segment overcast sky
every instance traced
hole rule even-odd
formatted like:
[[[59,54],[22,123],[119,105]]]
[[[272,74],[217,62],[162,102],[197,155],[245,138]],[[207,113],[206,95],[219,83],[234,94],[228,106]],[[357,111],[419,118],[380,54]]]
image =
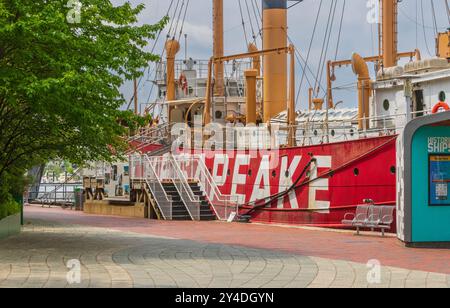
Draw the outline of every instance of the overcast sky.
[[[420,49],[423,57],[435,56],[435,29],[433,16],[432,3],[436,14],[436,21],[439,31],[443,31],[449,27],[449,18],[446,11],[445,0],[403,0],[399,5],[399,51],[412,51],[416,48]],[[370,9],[366,0],[338,0],[337,8],[327,55],[327,59],[335,59],[341,13],[344,1],[346,1],[346,8],[344,14],[341,39],[337,59],[349,59],[354,51],[364,56],[376,55],[378,50],[377,25],[369,23],[367,19]],[[189,0],[189,4],[182,34],[188,34],[188,56],[197,59],[209,59],[212,53],[212,0]],[[321,0],[303,0],[305,1],[289,9],[289,36],[305,60],[307,54],[315,21]],[[246,43],[239,6],[239,0],[224,0],[225,12],[225,53],[230,54],[246,52]],[[319,22],[308,65],[313,74],[306,74],[312,83],[317,72],[329,14],[332,1],[328,0],[323,0]],[[147,7],[140,17],[140,23],[155,23],[165,15],[169,7],[171,0],[130,0],[132,4],[144,3]],[[243,12],[247,36],[251,36],[252,28],[257,32],[262,22],[256,20],[257,10],[253,10],[252,2],[261,5],[261,0],[240,0]],[[335,101],[344,100],[344,106],[353,107],[357,105],[357,98],[355,90],[344,89],[335,92]],[[351,72],[351,68],[344,68],[337,71],[335,86],[344,86],[355,82],[355,77]],[[139,89],[139,97],[141,102],[146,101],[150,95],[151,83],[145,75]],[[303,110],[307,105],[307,93],[308,83],[305,78],[297,106]],[[169,26],[156,46],[155,53],[160,54]],[[123,88],[124,95],[128,100],[132,95],[132,87],[129,82]],[[297,84],[299,85],[303,71],[297,62]],[[179,53],[179,57],[184,58],[184,35],[181,40],[183,51]],[[183,0],[174,0],[179,2],[179,8],[183,4]],[[325,85],[325,72],[321,83]],[[115,4],[125,1],[119,0],[114,0]],[[175,7],[175,3],[171,11],[172,16]],[[178,29],[182,28],[180,20]],[[247,4],[249,8],[250,18],[247,9]],[[260,40],[257,47],[261,47]],[[153,41],[149,47],[153,47]]]

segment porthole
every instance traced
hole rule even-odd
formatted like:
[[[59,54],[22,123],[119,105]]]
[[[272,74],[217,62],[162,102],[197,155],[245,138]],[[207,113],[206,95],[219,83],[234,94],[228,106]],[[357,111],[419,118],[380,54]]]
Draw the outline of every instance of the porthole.
[[[252,170],[248,170],[248,176],[251,177],[252,175]]]
[[[223,115],[222,111],[216,111],[215,114],[215,118],[218,119],[222,119]]]
[[[331,136],[333,136],[333,138],[336,134],[335,130],[332,130],[331,132]]]
[[[439,94],[439,101],[441,102],[445,102],[446,100],[446,93],[443,91],[442,90]]]
[[[231,174],[231,172],[229,168],[227,171],[227,176],[230,176]]]
[[[272,176],[274,179],[277,175],[277,174],[275,170],[273,171],[272,172]]]
[[[386,98],[383,102],[383,107],[385,111],[389,111],[390,107],[390,101],[387,99]]]
[[[316,136],[318,135],[318,131],[316,129],[314,132],[315,137]]]
[[[353,170],[355,176],[359,176],[360,172],[361,171],[357,168],[355,168],[354,171]]]
[[[350,135],[353,136],[354,136],[354,131],[352,128],[350,131]]]
[[[391,166],[390,170],[391,174],[396,174],[396,167],[395,166]]]
[[[286,170],[285,172],[285,176],[287,179],[290,175],[290,174],[289,170]]]

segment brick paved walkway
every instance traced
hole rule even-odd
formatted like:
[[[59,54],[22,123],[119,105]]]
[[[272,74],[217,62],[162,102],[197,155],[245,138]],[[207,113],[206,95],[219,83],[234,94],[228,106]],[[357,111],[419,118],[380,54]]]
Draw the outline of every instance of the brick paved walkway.
[[[88,216],[82,213],[52,209],[28,207],[26,211],[27,224],[21,235],[0,241],[0,287],[230,287],[450,287],[449,268],[450,250],[413,250],[404,248],[393,238],[383,239],[376,237],[356,237],[351,234],[257,225],[228,224],[224,223],[166,222],[98,216]],[[69,285],[66,278],[68,271],[67,262],[73,259],[81,260],[81,284]],[[371,259],[378,259],[382,265],[379,283],[369,284],[367,278],[369,270],[366,264]]]

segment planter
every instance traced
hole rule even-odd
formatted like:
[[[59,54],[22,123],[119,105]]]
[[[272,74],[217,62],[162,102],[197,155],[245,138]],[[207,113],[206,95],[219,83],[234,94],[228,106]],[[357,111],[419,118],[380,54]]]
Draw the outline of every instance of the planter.
[[[1,220],[0,221],[0,239],[1,239],[14,235],[19,234],[21,230],[21,215],[19,212],[18,214],[12,215]]]

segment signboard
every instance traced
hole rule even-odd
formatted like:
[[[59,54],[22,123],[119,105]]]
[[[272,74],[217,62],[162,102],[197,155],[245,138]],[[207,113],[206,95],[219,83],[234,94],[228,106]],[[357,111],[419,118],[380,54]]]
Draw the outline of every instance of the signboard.
[[[429,155],[429,175],[430,191],[429,202],[430,206],[450,206],[450,197],[449,193],[450,179],[450,155],[443,154],[437,155]]]

